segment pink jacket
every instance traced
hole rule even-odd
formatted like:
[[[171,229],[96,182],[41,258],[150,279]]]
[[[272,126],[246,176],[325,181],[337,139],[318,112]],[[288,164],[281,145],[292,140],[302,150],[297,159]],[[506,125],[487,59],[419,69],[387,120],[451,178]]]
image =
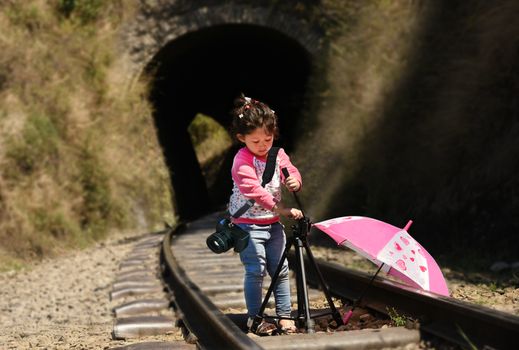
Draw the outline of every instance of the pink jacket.
[[[236,153],[231,171],[233,182],[233,189],[229,203],[229,211],[231,215],[244,205],[249,198],[255,200],[255,204],[250,208],[241,217],[232,219],[233,223],[264,224],[270,224],[279,221],[279,216],[271,211],[275,204],[281,201],[281,187],[285,179],[280,168],[287,168],[290,175],[294,177],[302,184],[301,176],[298,170],[290,161],[289,157],[281,147],[276,160],[277,165],[272,180],[265,187],[261,187],[262,175],[266,165],[266,158],[261,158],[255,157],[245,146]]]

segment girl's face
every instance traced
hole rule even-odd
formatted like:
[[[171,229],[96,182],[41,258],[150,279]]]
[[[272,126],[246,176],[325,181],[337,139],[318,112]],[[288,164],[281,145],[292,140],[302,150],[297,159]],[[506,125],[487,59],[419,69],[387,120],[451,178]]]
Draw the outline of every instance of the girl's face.
[[[272,134],[268,133],[267,129],[259,127],[261,128],[257,128],[250,133],[244,135],[242,134],[237,134],[237,138],[246,145],[246,146],[255,156],[260,157],[265,157],[272,146],[274,138]]]

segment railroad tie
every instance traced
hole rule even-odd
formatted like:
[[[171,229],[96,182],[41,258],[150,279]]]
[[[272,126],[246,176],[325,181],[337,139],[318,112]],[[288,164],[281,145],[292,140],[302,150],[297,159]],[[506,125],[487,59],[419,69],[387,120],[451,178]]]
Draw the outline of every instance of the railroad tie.
[[[122,302],[112,308],[114,319],[112,331],[112,339],[125,340],[135,339],[140,342],[130,344],[111,349],[127,350],[164,349],[194,349],[194,345],[181,341],[171,341],[171,335],[168,339],[168,334],[172,334],[177,329],[176,325],[177,321],[171,308],[171,303],[160,276],[159,265],[159,256],[162,237],[153,236],[137,241],[132,250],[120,264],[109,294],[110,300]],[[155,341],[157,336],[163,337],[165,341]],[[150,336],[154,337],[153,341],[146,341]]]
[[[109,350],[192,350],[196,348],[195,345],[176,341],[178,342],[144,342],[135,344],[131,344],[120,347],[112,348]]]

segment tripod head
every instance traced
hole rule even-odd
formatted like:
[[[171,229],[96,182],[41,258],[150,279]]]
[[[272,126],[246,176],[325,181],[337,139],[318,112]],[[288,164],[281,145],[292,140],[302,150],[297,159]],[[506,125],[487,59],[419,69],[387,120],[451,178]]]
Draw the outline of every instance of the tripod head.
[[[311,227],[311,223],[309,219],[310,218],[304,217],[298,220],[297,219],[297,224],[291,226],[294,237],[296,237],[306,242],[306,239]]]

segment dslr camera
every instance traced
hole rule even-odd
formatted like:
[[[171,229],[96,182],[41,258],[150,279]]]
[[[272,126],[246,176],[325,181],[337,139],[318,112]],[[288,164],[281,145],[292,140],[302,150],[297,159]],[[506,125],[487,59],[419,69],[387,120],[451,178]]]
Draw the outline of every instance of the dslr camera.
[[[208,247],[215,253],[219,254],[227,251],[234,246],[234,252],[241,252],[246,248],[249,242],[249,233],[233,223],[227,218],[223,218],[217,222],[216,231],[207,237],[206,242]]]

